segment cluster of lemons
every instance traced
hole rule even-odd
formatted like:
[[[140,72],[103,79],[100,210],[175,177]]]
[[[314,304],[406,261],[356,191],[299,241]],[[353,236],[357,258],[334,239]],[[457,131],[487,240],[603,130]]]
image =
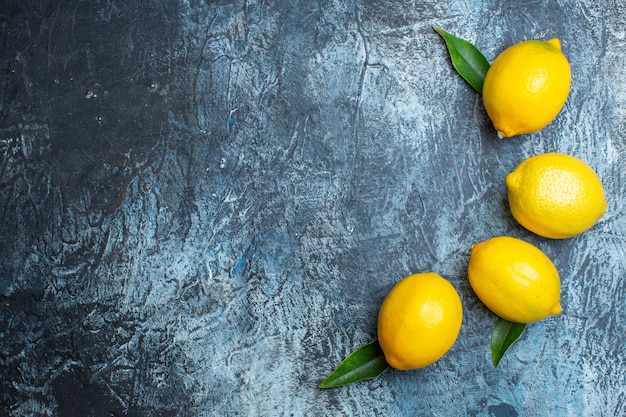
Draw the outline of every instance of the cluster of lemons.
[[[559,153],[546,153],[531,157],[521,162],[505,179],[511,213],[522,226],[543,237],[561,239],[576,235],[592,227],[607,211],[603,187],[596,173],[580,159]],[[561,51],[558,38],[547,41],[531,40],[513,45],[497,57],[486,74],[482,91],[484,106],[500,138],[535,132],[549,124],[561,110],[569,93],[571,74],[569,63]],[[413,274],[398,282],[382,303],[378,319],[378,339],[387,363],[396,369],[405,370],[424,367],[438,360],[452,347],[460,331],[463,316],[461,300],[453,285],[435,272]],[[499,236],[474,245],[471,249],[468,270],[470,284],[481,301],[497,315],[512,322],[530,323],[561,312],[559,274],[553,263],[540,249],[525,241],[507,236]]]

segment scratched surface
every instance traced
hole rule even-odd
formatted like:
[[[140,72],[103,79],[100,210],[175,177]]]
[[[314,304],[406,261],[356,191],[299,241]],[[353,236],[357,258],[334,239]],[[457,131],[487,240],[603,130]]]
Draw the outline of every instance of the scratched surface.
[[[0,414],[10,416],[453,416],[483,417],[540,416],[626,416],[626,254],[626,178],[626,5],[620,1],[509,2],[505,1],[304,1],[25,1],[9,0],[0,9]],[[572,65],[573,83],[568,102],[556,120],[540,133],[499,141],[477,94],[453,72],[444,45],[431,26],[437,25],[476,44],[489,60],[511,44],[531,38],[560,38]],[[319,390],[316,385],[351,351],[374,338],[378,305],[395,282],[411,273],[432,270],[448,278],[460,292],[466,314],[459,339],[447,356],[432,366],[414,372],[387,371],[376,379],[333,390]],[[473,295],[465,274],[471,244],[501,234],[523,238],[547,252],[562,275],[564,314],[532,325],[495,370],[491,364],[488,343],[494,318]],[[561,242],[540,238],[518,227],[508,210],[503,179],[523,158],[550,150],[575,155],[593,166],[605,185],[608,213],[592,230]]]

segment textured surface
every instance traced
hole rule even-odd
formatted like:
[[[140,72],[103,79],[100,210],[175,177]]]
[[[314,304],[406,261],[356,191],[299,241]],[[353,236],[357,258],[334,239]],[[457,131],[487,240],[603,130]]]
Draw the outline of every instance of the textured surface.
[[[0,414],[12,416],[305,416],[626,416],[625,304],[626,156],[626,8],[622,1],[338,1],[62,1],[4,1],[0,21]],[[476,44],[489,60],[512,43],[531,38],[560,38],[572,66],[573,82],[569,100],[556,121],[537,134],[499,141],[477,94],[453,72],[443,42],[430,26],[437,25]],[[412,372],[387,371],[378,378],[339,389],[321,390],[316,386],[350,351],[374,338],[378,305],[392,285],[407,274],[429,270],[445,275],[459,291],[466,311],[460,337],[448,355],[432,366]],[[564,314],[532,325],[495,370],[490,363],[488,341],[494,318],[471,292],[465,271],[471,244],[501,234],[522,237],[546,251],[562,274]],[[592,230],[566,241],[542,239],[518,227],[508,210],[503,179],[525,156],[557,150],[586,160],[598,173],[607,191],[608,213]]]

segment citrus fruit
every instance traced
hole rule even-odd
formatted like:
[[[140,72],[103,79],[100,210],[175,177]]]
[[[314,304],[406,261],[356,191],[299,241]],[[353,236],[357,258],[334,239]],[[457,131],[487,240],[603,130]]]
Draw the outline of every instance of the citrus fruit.
[[[551,260],[538,248],[528,242],[508,236],[499,236],[474,245],[471,250],[468,268],[468,275],[471,286],[481,301],[495,314],[509,321],[521,323],[528,323],[540,320],[550,315],[561,314],[560,299],[560,280],[558,272]]]
[[[378,339],[388,365],[400,370],[406,370],[424,367],[440,359],[453,345],[460,331],[462,320],[462,305],[459,295],[451,283],[436,273],[430,272],[411,275],[403,279],[394,286],[382,303],[378,319]]]
[[[558,153],[545,153],[525,159],[506,177],[505,181],[508,191],[509,205],[513,216],[521,225],[540,236],[557,239],[571,237],[592,227],[605,213],[607,205],[602,184],[593,169],[576,157]]]
[[[494,61],[486,73],[482,91],[484,106],[500,138],[535,132],[549,124],[558,114],[566,101],[570,89],[571,73],[569,64],[561,49],[561,45],[559,39],[551,39],[547,41],[533,40],[525,41],[514,45],[502,52]]]

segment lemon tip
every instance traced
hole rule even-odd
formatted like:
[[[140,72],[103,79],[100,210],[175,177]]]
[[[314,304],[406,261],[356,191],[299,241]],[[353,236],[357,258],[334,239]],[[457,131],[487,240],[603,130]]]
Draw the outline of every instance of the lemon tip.
[[[518,187],[517,186],[519,181],[519,176],[515,171],[511,171],[505,178],[505,184],[509,189]]]
[[[562,308],[558,302],[553,308],[551,312],[552,315],[558,315],[562,313]]]
[[[558,49],[561,50],[561,43],[559,39],[557,38],[553,38],[547,41],[546,42],[552,45]]]

